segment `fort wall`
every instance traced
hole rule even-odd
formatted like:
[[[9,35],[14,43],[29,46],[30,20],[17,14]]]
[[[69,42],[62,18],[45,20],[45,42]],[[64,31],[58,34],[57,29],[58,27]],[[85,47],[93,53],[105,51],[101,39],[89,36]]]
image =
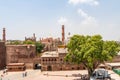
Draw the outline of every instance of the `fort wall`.
[[[0,69],[4,69],[6,65],[6,50],[5,43],[4,42],[0,42]]]
[[[25,63],[26,68],[28,69],[32,69],[33,68],[34,58],[36,55],[36,49],[35,45],[6,45],[6,49],[7,59],[7,63],[6,61],[7,65],[9,63]]]

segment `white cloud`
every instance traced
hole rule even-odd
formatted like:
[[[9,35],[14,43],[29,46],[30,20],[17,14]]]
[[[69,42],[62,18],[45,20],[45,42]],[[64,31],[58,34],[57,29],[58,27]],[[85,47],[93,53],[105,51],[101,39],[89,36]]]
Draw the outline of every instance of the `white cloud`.
[[[58,22],[60,25],[67,24],[68,21],[67,18],[63,17],[60,17],[58,20]]]
[[[82,18],[83,16],[83,19],[80,24],[81,26],[88,27],[92,27],[90,26],[94,27],[97,26],[97,22],[95,18],[89,15],[81,9],[78,9],[78,13]]]
[[[99,5],[99,2],[98,1],[94,1],[93,4],[95,5]]]
[[[87,4],[96,6],[99,5],[99,4],[98,0],[69,0],[68,3],[71,4],[75,5],[80,4]]]
[[[78,11],[77,11],[80,16],[84,18],[85,19],[81,22],[85,22],[83,23],[88,22],[86,23],[96,22],[95,18],[89,15],[84,11],[82,9],[78,9]]]
[[[88,14],[81,9],[77,9],[79,10],[77,11],[79,15],[85,18],[88,17]]]
[[[96,27],[97,26],[97,22],[95,18],[91,16],[90,16],[86,18],[81,22],[81,24],[82,26],[87,27]]]

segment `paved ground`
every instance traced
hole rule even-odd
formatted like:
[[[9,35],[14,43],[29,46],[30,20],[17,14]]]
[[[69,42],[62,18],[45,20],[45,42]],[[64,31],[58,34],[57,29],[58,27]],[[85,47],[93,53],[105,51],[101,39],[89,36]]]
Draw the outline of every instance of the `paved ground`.
[[[46,71],[42,72],[39,70],[26,70],[28,71],[20,72],[8,72],[8,73],[3,75],[2,80],[75,80],[81,78],[79,77],[71,76],[74,74],[87,74],[87,71],[86,70],[82,70],[70,71],[53,71],[49,72],[51,71]],[[111,71],[109,71],[109,74],[111,74],[111,77],[115,80],[120,80],[120,76],[119,76],[113,72]],[[27,76],[25,77],[23,77],[23,73],[24,73],[27,72]],[[0,71],[0,75],[4,74],[2,72],[4,71]],[[0,79],[1,80],[1,77]]]

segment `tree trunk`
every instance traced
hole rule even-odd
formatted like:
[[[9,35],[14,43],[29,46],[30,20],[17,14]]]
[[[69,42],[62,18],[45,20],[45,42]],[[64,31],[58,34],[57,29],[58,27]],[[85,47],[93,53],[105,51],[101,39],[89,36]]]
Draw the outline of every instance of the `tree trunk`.
[[[90,78],[92,75],[94,71],[95,70],[89,69],[88,70],[88,80],[90,80]]]

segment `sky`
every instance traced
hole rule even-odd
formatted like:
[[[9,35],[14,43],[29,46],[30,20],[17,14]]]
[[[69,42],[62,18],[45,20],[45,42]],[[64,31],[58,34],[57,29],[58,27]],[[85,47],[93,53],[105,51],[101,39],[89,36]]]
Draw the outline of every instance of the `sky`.
[[[38,40],[39,40],[39,38],[53,37],[56,38],[60,37],[61,39],[61,25],[65,25],[65,34],[67,38],[69,31],[71,34],[71,36],[75,34],[86,35],[93,35],[100,34],[103,38],[105,40],[118,40],[120,41],[120,16],[120,4],[119,6],[120,0],[0,0],[0,39],[2,39],[2,29],[5,28],[6,28],[6,36],[7,40],[24,40],[25,36],[28,37],[30,37],[35,33]]]

